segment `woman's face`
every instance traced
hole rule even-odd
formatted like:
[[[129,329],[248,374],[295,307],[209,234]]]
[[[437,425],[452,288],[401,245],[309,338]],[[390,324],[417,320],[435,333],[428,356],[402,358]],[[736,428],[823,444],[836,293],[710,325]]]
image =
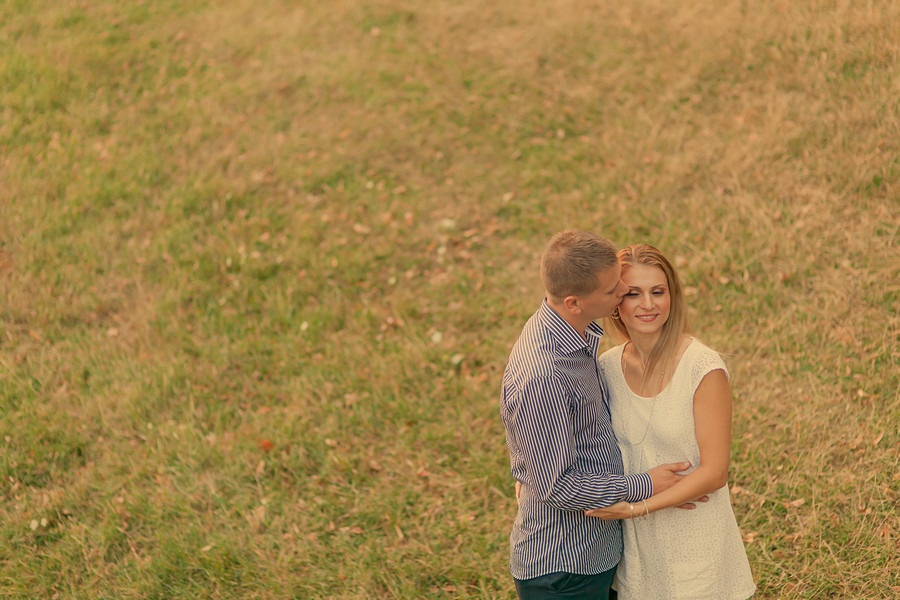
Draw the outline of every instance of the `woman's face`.
[[[638,335],[658,335],[670,315],[671,298],[665,273],[659,267],[643,265],[629,265],[623,270],[621,278],[628,289],[618,309],[620,318],[632,338]]]

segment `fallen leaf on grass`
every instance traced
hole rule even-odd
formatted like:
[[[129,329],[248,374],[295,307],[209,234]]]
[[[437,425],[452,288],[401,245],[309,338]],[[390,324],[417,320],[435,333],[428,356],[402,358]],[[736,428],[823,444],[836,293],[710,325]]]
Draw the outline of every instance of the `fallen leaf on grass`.
[[[349,527],[345,526],[340,528],[340,531],[357,535],[361,535],[363,532],[362,528],[358,526]]]
[[[793,508],[801,506],[805,503],[805,499],[803,498],[798,498],[800,499],[796,499],[789,502],[784,503],[785,508]]]
[[[260,505],[253,509],[246,515],[246,519],[250,524],[253,529],[259,532],[263,531],[265,529],[266,511],[265,505]]]

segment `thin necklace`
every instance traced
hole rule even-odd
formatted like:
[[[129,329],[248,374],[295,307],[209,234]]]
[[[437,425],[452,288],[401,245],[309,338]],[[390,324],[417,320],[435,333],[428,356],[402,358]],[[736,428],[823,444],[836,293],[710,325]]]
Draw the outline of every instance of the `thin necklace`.
[[[640,439],[632,444],[636,446],[642,444],[648,433],[651,424],[657,398],[659,393],[652,398],[650,414],[648,417],[645,429]],[[622,354],[622,366],[623,376],[627,387],[627,361],[625,357],[625,351],[627,348],[627,343]],[[642,374],[639,379],[641,383],[637,396],[642,397],[644,386],[644,378]],[[644,371],[646,372],[647,365],[644,363]],[[636,355],[640,360],[640,355]]]

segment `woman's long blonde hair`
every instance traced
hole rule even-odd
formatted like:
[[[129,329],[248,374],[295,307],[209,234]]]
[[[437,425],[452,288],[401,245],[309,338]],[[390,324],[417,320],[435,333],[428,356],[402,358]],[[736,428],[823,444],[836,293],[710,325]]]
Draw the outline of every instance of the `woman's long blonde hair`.
[[[649,381],[652,375],[661,367],[663,376],[669,368],[674,366],[680,341],[683,335],[689,332],[688,320],[682,285],[673,266],[660,250],[648,244],[635,244],[622,249],[616,254],[623,273],[632,266],[638,265],[658,267],[665,274],[670,296],[670,309],[669,316],[661,331],[660,336],[650,354],[645,374],[644,381]],[[630,341],[631,338],[621,319],[617,319],[617,311],[615,316],[606,319],[606,323],[611,325],[623,340]]]

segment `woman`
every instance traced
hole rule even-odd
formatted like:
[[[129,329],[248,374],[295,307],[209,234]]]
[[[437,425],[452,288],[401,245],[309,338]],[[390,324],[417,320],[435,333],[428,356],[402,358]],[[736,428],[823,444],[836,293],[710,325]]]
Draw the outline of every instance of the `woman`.
[[[690,459],[692,466],[684,478],[672,487],[640,503],[622,502],[590,511],[586,514],[604,519],[623,519],[625,550],[617,572],[619,599],[743,600],[753,595],[755,587],[737,523],[732,510],[727,483],[731,435],[731,395],[725,364],[718,354],[689,335],[682,289],[672,265],[655,247],[641,244],[627,247],[618,253],[623,282],[629,287],[611,323],[626,342],[602,354],[599,363],[609,390],[613,429],[622,453],[626,473],[640,472],[659,463]],[[664,510],[706,495],[710,498],[692,510]]]

